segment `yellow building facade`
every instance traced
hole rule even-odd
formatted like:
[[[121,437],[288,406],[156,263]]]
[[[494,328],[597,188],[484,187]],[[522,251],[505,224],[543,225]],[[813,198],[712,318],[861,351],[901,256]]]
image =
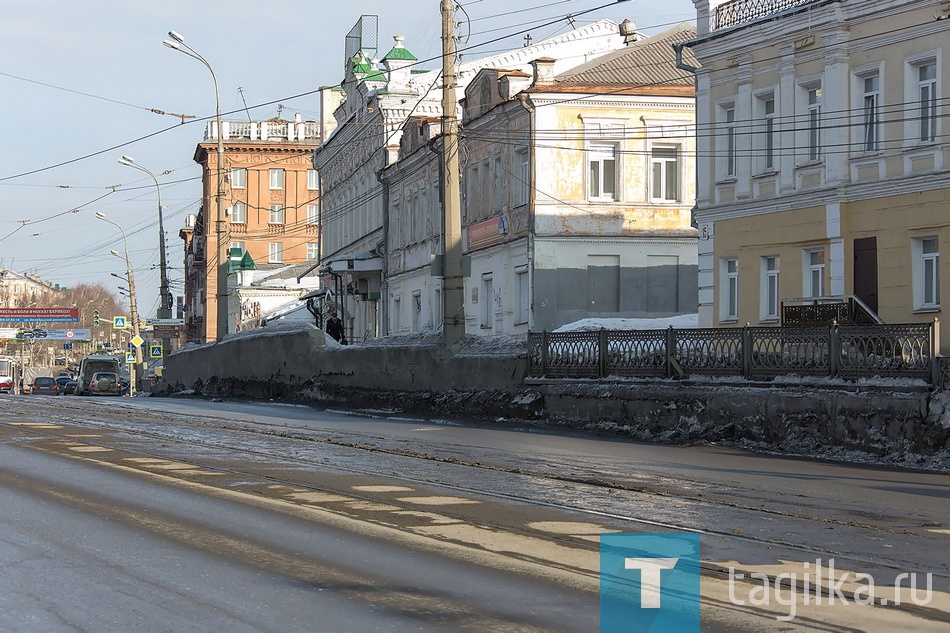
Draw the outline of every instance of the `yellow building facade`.
[[[686,44],[697,57],[697,205],[695,214],[699,235],[700,326],[782,324],[786,305],[856,301],[885,323],[920,323],[942,317],[941,286],[947,275],[939,251],[950,243],[950,156],[945,117],[950,69],[942,60],[948,46],[948,3],[922,0],[775,0],[771,2],[696,0],[698,37]],[[944,327],[942,347],[950,347],[950,329]]]

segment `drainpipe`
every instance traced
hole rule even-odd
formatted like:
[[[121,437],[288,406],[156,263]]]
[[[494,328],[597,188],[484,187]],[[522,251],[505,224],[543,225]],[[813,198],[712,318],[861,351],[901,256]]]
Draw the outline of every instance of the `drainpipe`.
[[[528,287],[531,294],[529,306],[529,319],[528,328],[530,333],[534,324],[534,265],[535,243],[535,215],[536,193],[535,185],[536,179],[535,134],[536,124],[534,106],[529,103],[529,95],[523,92],[517,95],[520,104],[527,112],[529,116],[528,144],[529,154],[529,164],[530,180],[528,184],[528,208],[527,263]]]
[[[696,219],[696,215],[698,208],[699,178],[699,166],[698,153],[694,151],[694,205],[691,211],[691,226],[698,229],[698,223]],[[689,72],[695,76],[700,69],[691,65],[687,64],[683,61],[683,49],[691,43],[687,42],[672,43],[676,57],[676,68]],[[694,79],[694,121],[698,121],[696,110],[695,81]],[[698,126],[694,126],[696,130],[696,135],[698,136]],[[697,143],[698,139],[694,139],[694,145]]]
[[[382,241],[376,244],[376,250],[382,259],[380,298],[380,320],[383,325],[381,335],[385,336],[390,334],[390,327],[388,319],[388,248],[390,201],[390,189],[387,179],[384,175],[385,168],[376,172],[376,177],[383,187],[383,196],[382,200],[383,214]]]

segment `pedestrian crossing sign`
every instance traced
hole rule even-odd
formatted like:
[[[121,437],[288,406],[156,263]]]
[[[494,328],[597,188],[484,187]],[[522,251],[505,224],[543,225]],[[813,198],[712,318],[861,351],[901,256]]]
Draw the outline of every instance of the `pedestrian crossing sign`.
[[[136,354],[133,352],[127,352],[126,355],[126,363],[131,364],[135,364],[136,360]]]
[[[161,344],[151,344],[150,347],[150,353],[149,355],[151,359],[161,359],[163,356],[163,349]]]
[[[113,316],[113,329],[123,330],[126,329],[126,316]]]

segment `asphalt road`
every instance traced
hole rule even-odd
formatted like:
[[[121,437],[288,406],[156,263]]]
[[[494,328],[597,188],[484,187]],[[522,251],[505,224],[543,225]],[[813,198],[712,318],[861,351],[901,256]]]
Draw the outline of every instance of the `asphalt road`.
[[[441,421],[409,420],[283,405],[164,399],[0,398],[0,631],[596,631],[598,627],[598,543],[601,533],[695,531],[703,533],[703,631],[943,631],[948,618],[950,488],[947,475],[786,459],[711,446],[679,448]],[[841,608],[802,605],[791,622],[778,622],[789,606],[735,604],[756,585],[728,583],[728,567],[773,579],[817,558],[836,558],[840,569],[870,573],[879,583],[876,606]],[[902,571],[933,573],[933,592],[927,604],[885,605],[887,585]]]

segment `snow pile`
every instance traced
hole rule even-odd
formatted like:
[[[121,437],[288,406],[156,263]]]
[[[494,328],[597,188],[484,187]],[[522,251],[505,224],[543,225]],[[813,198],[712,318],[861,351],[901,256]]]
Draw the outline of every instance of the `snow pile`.
[[[601,329],[614,330],[654,330],[665,329],[671,326],[675,328],[686,329],[698,327],[698,314],[683,314],[669,317],[653,318],[592,318],[584,319],[565,325],[552,331],[557,332],[596,331]]]

